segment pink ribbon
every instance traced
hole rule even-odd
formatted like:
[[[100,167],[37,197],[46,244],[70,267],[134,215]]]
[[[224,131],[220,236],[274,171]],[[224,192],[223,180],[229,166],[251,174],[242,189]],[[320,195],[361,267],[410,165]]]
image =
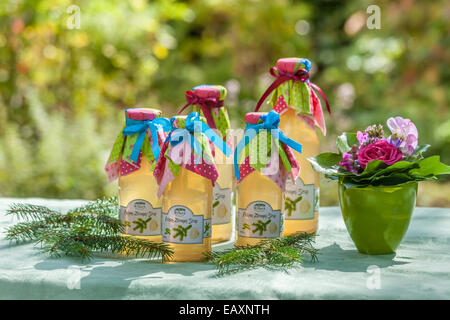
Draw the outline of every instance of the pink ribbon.
[[[211,112],[212,108],[219,108],[224,106],[224,101],[216,97],[200,97],[196,95],[193,91],[187,91],[185,95],[186,96],[187,104],[182,107],[177,113],[178,114],[182,113],[187,107],[191,105],[195,105],[200,106],[201,110],[207,121],[208,126],[211,128],[216,128],[216,124],[214,122]]]
[[[270,70],[271,75],[276,78],[275,80],[268,88],[261,97],[258,102],[256,106],[255,111],[256,113],[258,111],[262,104],[271,93],[278,87],[285,82],[290,80],[297,81],[306,82],[309,87],[315,90],[320,93],[326,104],[328,112],[331,114],[330,107],[327,99],[325,95],[321,89],[316,85],[309,81],[309,73],[306,69],[301,69],[293,73],[285,72],[273,66]]]

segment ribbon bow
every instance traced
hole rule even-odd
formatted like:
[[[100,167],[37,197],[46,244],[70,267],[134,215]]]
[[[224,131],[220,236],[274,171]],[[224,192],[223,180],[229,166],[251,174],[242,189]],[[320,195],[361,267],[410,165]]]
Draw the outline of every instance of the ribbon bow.
[[[211,114],[211,108],[218,108],[223,107],[224,101],[216,97],[200,97],[196,95],[193,91],[187,91],[185,95],[186,96],[187,104],[180,109],[177,113],[178,114],[184,111],[187,107],[191,105],[195,105],[200,106],[202,112],[206,119],[209,126],[215,128],[215,124]]]
[[[165,118],[157,118],[153,120],[145,120],[145,121],[129,119],[127,117],[126,122],[126,126],[121,133],[126,136],[134,135],[135,134],[139,134],[133,148],[131,156],[131,160],[137,163],[140,152],[146,135],[147,129],[149,129],[152,137],[152,150],[154,158],[158,159],[160,152],[157,131],[169,131],[171,127],[169,120]]]
[[[327,107],[327,111],[331,114],[330,107],[327,99],[325,95],[321,89],[316,85],[309,81],[309,72],[304,69],[300,69],[294,73],[285,72],[273,66],[270,70],[270,74],[277,79],[268,87],[268,88],[264,93],[259,100],[255,109],[255,112],[257,112],[262,104],[269,95],[274,90],[278,87],[285,82],[290,80],[297,81],[305,82],[310,88],[314,89],[320,93],[325,102]]]
[[[198,112],[191,112],[187,117],[185,121],[185,129],[174,128],[173,124],[176,118],[174,116],[171,120],[172,130],[167,137],[166,141],[170,141],[171,146],[175,146],[184,141],[185,136],[192,149],[198,156],[195,162],[195,166],[197,165],[202,154],[202,149],[199,143],[195,138],[195,133],[202,133],[215,145],[228,157],[231,153],[231,149],[210,127],[201,120]]]
[[[241,182],[240,178],[238,162],[238,157],[244,148],[249,144],[252,139],[256,137],[257,133],[261,130],[271,130],[272,138],[278,140],[300,153],[302,153],[302,145],[293,140],[289,138],[278,128],[280,120],[280,115],[272,110],[266,114],[261,115],[260,119],[264,122],[257,124],[247,124],[244,133],[244,137],[238,144],[234,152],[234,169],[236,178]]]

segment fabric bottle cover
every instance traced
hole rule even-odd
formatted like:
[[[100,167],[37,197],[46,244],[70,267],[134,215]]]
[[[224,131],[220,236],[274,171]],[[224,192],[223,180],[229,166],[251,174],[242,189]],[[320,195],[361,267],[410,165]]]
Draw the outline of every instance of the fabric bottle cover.
[[[167,184],[177,176],[181,167],[200,175],[210,180],[214,184],[218,177],[218,172],[212,155],[210,142],[214,143],[219,149],[228,156],[232,152],[229,147],[206,123],[205,118],[200,117],[198,112],[192,112],[187,116],[179,115],[172,117],[171,122],[172,128],[161,148],[160,156],[154,170],[154,175],[159,185],[158,196],[161,196]]]
[[[194,105],[194,110],[200,113],[206,120],[206,122],[210,128],[215,129],[222,139],[228,143],[231,148],[232,144],[232,139],[231,135],[227,137],[228,130],[231,128],[228,114],[226,109],[224,106],[224,99],[226,98],[227,92],[225,87],[218,85],[200,85],[193,88],[192,91],[187,91],[186,96],[187,104],[179,110],[178,114],[179,114],[190,105]]]
[[[326,128],[321,103],[316,91],[321,95],[326,104],[328,112],[330,113],[329,103],[325,95],[320,88],[309,80],[309,73],[311,69],[311,63],[308,59],[300,58],[282,58],[277,61],[277,66],[270,69],[271,75],[276,78],[261,97],[254,111],[258,111],[265,99],[272,93],[270,100],[274,110],[281,114],[285,112],[289,107],[295,110],[298,116],[303,119],[314,128],[316,124],[320,128],[324,135],[326,135]]]
[[[156,109],[148,108],[131,108],[125,110],[125,114],[126,118],[134,120],[142,121],[149,120],[154,120],[155,118],[159,118],[161,115],[161,111]]]
[[[244,179],[255,170],[266,176],[277,184],[283,192],[285,189],[286,179],[290,176],[294,183],[300,171],[300,167],[292,151],[291,146],[298,152],[301,152],[301,145],[285,136],[278,127],[280,118],[278,113],[272,110],[268,113],[256,112],[247,113],[245,116],[246,127],[244,135],[250,139],[242,139],[238,144],[235,150],[235,172],[238,183]],[[260,148],[267,147],[268,154],[267,158],[261,160],[260,153]],[[276,148],[271,148],[272,141],[277,143]],[[267,133],[267,140],[260,136]],[[276,136],[271,134],[273,129]],[[262,147],[261,143],[268,143]],[[254,129],[253,133],[249,130]],[[249,141],[247,145],[245,141]]]
[[[310,71],[311,67],[311,63],[308,59],[294,58],[282,58],[277,61],[277,66],[278,70],[281,70],[287,73],[294,73],[298,71],[299,70],[304,69],[308,72]]]
[[[106,164],[105,169],[110,182],[116,179],[120,176],[124,176],[132,173],[140,169],[142,160],[142,156],[146,156],[151,165],[151,171],[155,167],[157,158],[159,157],[159,148],[166,137],[164,132],[169,130],[170,126],[169,120],[164,118],[160,118],[161,112],[160,110],[148,108],[130,108],[125,110],[125,114],[126,124],[120,132],[113,145],[110,155]]]

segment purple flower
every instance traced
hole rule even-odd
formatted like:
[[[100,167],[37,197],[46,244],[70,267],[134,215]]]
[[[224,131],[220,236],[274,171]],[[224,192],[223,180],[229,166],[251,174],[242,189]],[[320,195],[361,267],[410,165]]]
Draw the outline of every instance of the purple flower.
[[[357,173],[357,172],[353,167],[354,160],[353,159],[353,155],[350,153],[344,152],[343,154],[343,158],[342,162],[339,163],[340,166],[344,167],[347,171],[355,173]]]
[[[357,158],[358,146],[354,145],[349,152],[344,152],[343,155],[343,160],[338,164],[342,167],[345,168],[346,171],[351,172],[357,174],[360,167],[358,163],[358,156]]]
[[[414,151],[418,144],[418,132],[416,127],[413,122],[409,119],[405,119],[401,117],[396,117],[394,118],[389,118],[387,121],[387,125],[392,133],[387,139],[387,141],[401,150],[403,154],[407,157],[413,154]]]

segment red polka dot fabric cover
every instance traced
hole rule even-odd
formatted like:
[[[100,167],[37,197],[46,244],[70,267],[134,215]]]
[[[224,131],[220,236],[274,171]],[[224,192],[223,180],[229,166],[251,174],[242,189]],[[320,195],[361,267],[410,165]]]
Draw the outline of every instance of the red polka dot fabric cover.
[[[256,137],[251,140],[239,157],[239,174],[242,182],[250,173],[256,170],[269,178],[277,184],[282,191],[284,191],[287,178],[291,178],[294,183],[300,171],[300,166],[293,153],[293,150],[288,146],[281,142],[278,145],[277,152],[271,152],[272,148],[267,148],[268,152],[267,158],[262,160],[259,154],[259,148],[258,144],[265,139],[259,136],[267,133],[268,138],[267,142],[269,146],[272,138],[266,130],[260,130]],[[246,113],[245,122],[251,124],[257,124],[261,122],[260,118],[263,113],[259,112]],[[252,157],[257,160],[251,161]],[[236,179],[237,183],[240,182]]]
[[[223,104],[221,107],[213,108],[215,107],[209,109],[213,123],[210,127],[215,130],[218,135],[232,148],[232,136],[227,134],[231,128],[229,116],[226,108]],[[192,89],[193,93],[202,98],[214,97],[222,101],[227,97],[227,91],[225,87],[218,85],[200,85]],[[200,113],[201,116],[203,116],[203,112],[199,106],[194,106],[194,110]]]
[[[162,145],[160,155],[153,172],[159,186],[158,197],[161,196],[165,188],[179,173],[181,167],[191,171],[208,179],[214,184],[218,177],[218,171],[213,159],[211,148],[211,144],[208,138],[202,133],[197,133],[191,137],[196,140],[200,146],[202,151],[200,158],[199,155],[194,153],[189,142],[185,139],[180,143],[173,145],[168,140]],[[172,122],[173,130],[169,134],[177,129],[185,129],[185,124],[186,116],[174,116]],[[199,118],[204,122],[205,118]]]
[[[287,108],[292,108],[297,111],[297,115],[313,127],[318,126],[324,135],[326,135],[326,127],[321,102],[316,93],[311,87],[309,81],[296,81],[290,80],[285,82],[273,91],[270,101],[275,111],[281,114],[287,110]],[[277,61],[277,69],[283,72],[294,73],[300,69],[303,69],[309,72],[310,70],[311,64],[308,59],[292,58],[282,58]]]
[[[151,170],[153,170],[156,165],[156,160],[153,154],[151,146],[152,142],[152,137],[148,129],[137,162],[131,161],[131,154],[137,139],[138,135],[125,136],[122,132],[125,127],[125,125],[118,135],[114,143],[105,167],[105,171],[108,177],[109,182],[112,182],[120,176],[124,176],[132,173],[140,169],[143,155],[145,156],[151,164]],[[125,111],[126,118],[142,121],[149,120],[153,120],[161,116],[161,111],[155,109],[145,108],[130,108]],[[167,135],[162,131],[158,131],[158,142],[160,146],[164,141]]]

